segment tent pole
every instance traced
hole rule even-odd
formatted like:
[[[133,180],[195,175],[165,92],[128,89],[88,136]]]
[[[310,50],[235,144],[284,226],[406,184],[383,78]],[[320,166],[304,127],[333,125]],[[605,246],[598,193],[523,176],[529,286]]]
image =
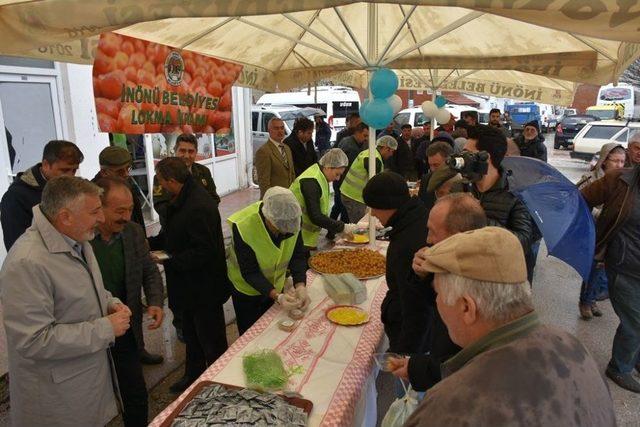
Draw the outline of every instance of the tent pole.
[[[367,62],[372,65],[377,59],[377,4],[367,3],[367,12],[368,16],[367,27]],[[369,180],[375,175],[376,169],[376,130],[370,126],[369,129],[369,139],[368,143],[369,157],[368,165],[369,167]],[[375,220],[369,211],[369,247],[376,248],[376,235]],[[370,69],[368,71],[369,83],[374,70]],[[372,100],[374,98],[370,90],[369,93],[369,99]]]
[[[436,118],[432,116],[431,120],[430,135],[430,140],[433,140],[435,133],[436,122]],[[435,87],[432,87],[432,99],[431,101],[435,103],[436,95],[437,97],[437,92]]]

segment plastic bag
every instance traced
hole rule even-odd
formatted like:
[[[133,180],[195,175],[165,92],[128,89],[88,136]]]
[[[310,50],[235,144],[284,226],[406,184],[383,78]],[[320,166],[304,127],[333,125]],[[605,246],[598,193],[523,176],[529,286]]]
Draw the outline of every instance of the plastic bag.
[[[416,409],[419,403],[417,393],[409,386],[407,389],[404,385],[404,382],[401,381],[406,394],[401,398],[396,399],[391,405],[381,423],[381,427],[399,427],[404,425],[411,415]]]
[[[281,357],[273,350],[267,349],[264,349],[243,355],[243,369],[247,387],[259,391],[278,391],[284,389],[292,375],[298,374],[303,372],[302,366],[294,366],[286,369]]]
[[[253,389],[261,391],[271,391],[280,390],[285,386],[289,379],[289,375],[285,368],[281,357],[273,350],[265,349],[243,355],[243,369],[245,376],[247,387]]]

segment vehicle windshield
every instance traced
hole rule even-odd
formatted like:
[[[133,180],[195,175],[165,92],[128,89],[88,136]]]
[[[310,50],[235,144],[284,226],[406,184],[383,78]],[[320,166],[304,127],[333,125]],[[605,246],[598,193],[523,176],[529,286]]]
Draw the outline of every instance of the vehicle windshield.
[[[597,118],[593,116],[588,115],[586,116],[581,116],[575,115],[577,116],[572,116],[566,117],[562,120],[562,124],[565,125],[569,125],[582,124],[590,122],[591,122],[598,119]]]
[[[599,99],[605,101],[618,101],[631,99],[631,91],[629,88],[617,87],[613,87],[611,88],[606,88],[601,90],[600,94]]]
[[[612,138],[616,134],[624,128],[621,126],[593,126],[585,133],[584,138],[595,139],[601,139],[608,140]]]
[[[359,110],[359,101],[335,101],[332,103],[333,109],[333,118],[345,118],[350,113],[357,113]]]
[[[601,120],[614,119],[615,117],[616,110],[611,109],[613,110],[588,110],[588,114],[591,115],[595,116],[601,119]]]

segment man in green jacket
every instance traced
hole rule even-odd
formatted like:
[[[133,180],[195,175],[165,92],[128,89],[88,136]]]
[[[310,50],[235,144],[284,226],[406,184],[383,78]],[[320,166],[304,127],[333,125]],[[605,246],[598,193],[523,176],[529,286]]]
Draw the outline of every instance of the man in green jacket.
[[[463,349],[441,366],[443,380],[428,391],[424,399],[405,425],[409,427],[459,425],[487,426],[522,425],[569,426],[616,426],[611,396],[595,361],[580,341],[569,333],[542,324],[533,306],[523,249],[516,237],[510,231],[497,227],[485,227],[477,230],[457,234],[444,240],[423,252],[425,270],[435,274],[434,289],[437,294],[436,305],[451,339]]]

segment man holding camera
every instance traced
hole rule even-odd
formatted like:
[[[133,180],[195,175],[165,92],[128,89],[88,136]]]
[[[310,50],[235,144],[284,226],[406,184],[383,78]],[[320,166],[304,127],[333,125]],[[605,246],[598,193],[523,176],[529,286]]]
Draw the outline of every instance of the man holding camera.
[[[509,191],[506,172],[501,165],[507,150],[507,142],[503,133],[498,129],[484,125],[479,125],[469,129],[468,141],[462,159],[453,157],[452,162],[464,163],[461,167],[451,166],[455,169],[459,169],[460,173],[471,182],[471,192],[479,200],[487,215],[489,225],[498,226],[508,229],[518,238],[524,250],[527,267],[527,277],[530,283],[533,277],[533,269],[535,265],[535,258],[531,247],[539,238],[539,232],[524,204],[513,194]],[[478,153],[474,157],[471,153]]]

